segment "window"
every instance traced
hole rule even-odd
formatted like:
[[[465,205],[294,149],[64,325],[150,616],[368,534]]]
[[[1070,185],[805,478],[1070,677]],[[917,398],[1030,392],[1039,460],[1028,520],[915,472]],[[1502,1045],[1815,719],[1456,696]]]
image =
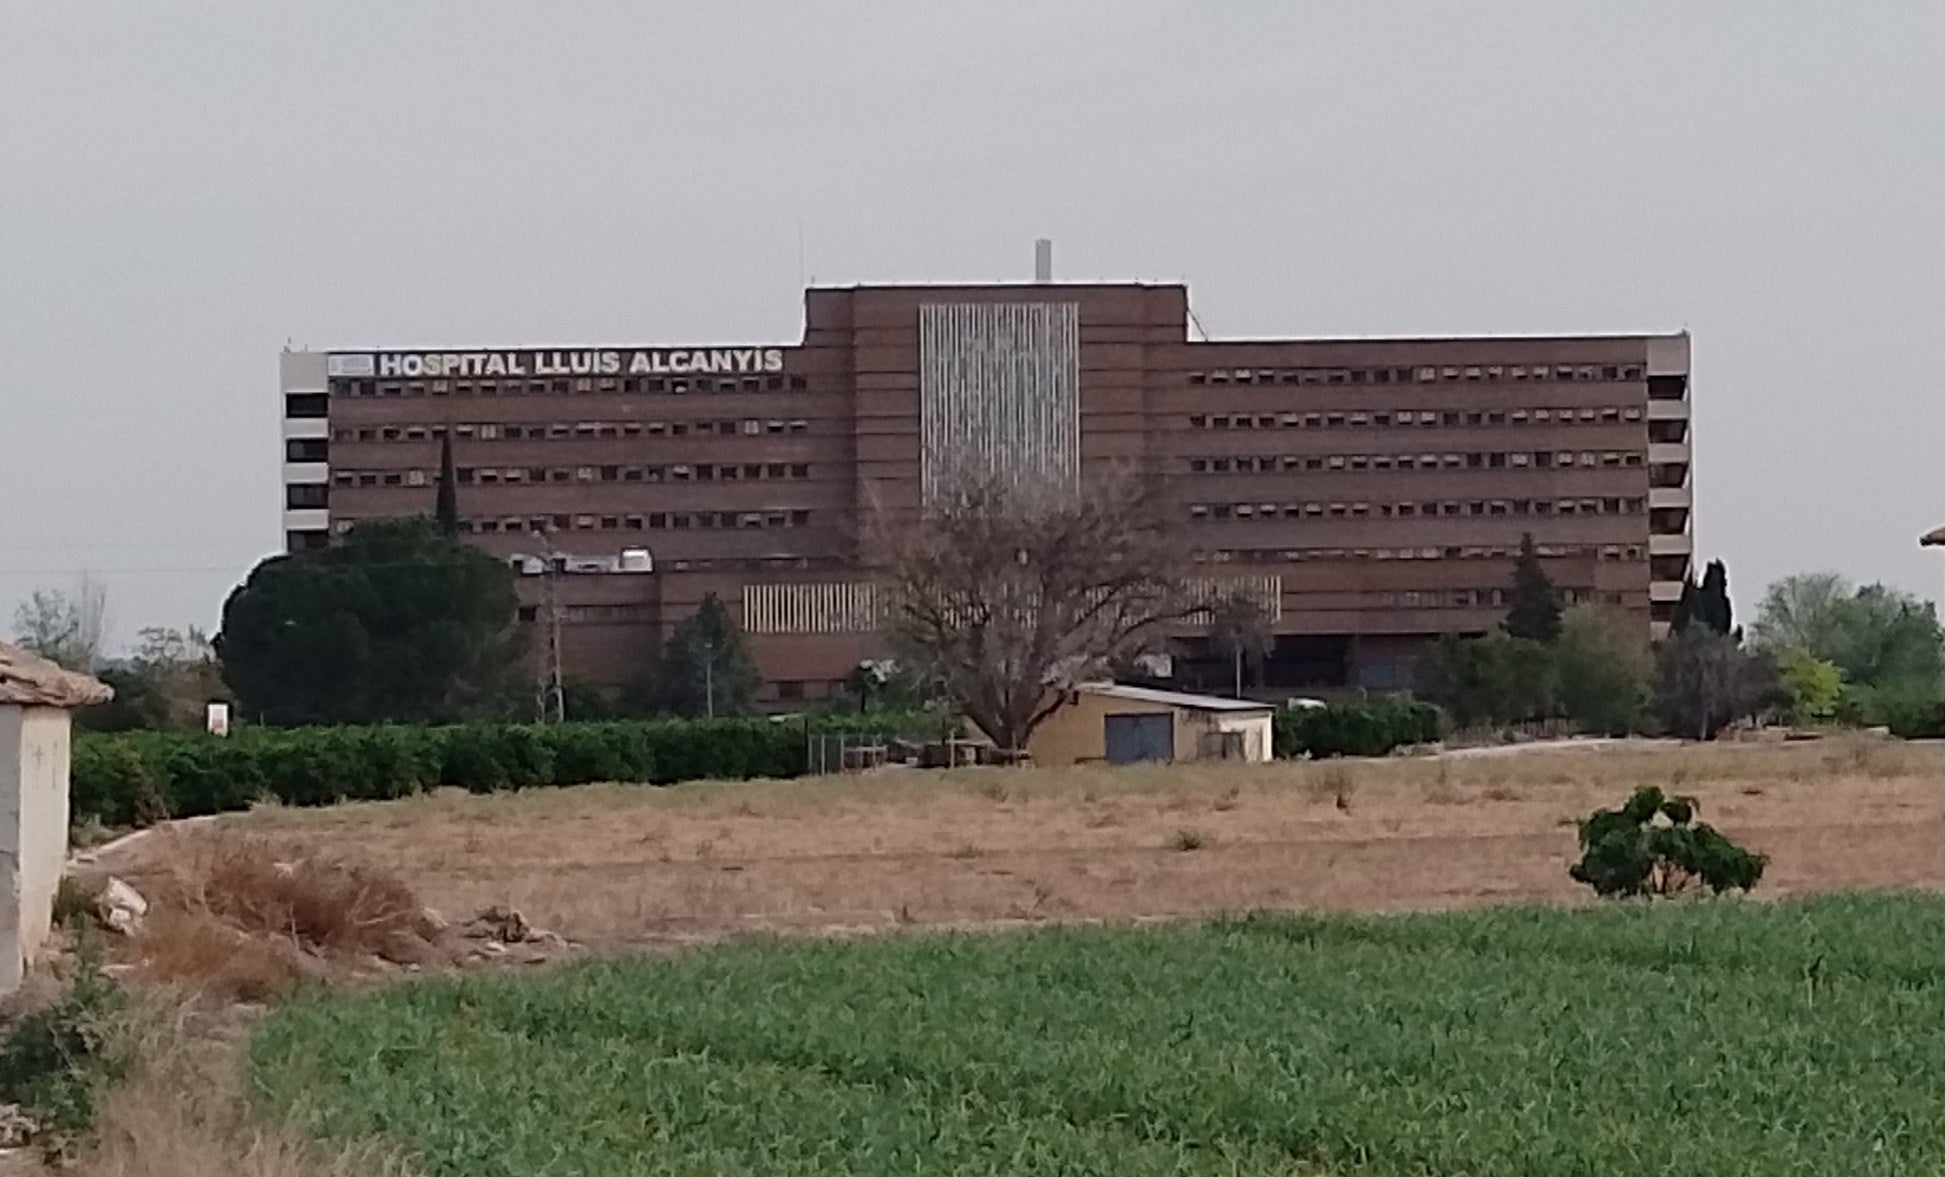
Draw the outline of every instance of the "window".
[[[324,484],[288,484],[286,488],[286,508],[291,509],[309,509],[324,508],[328,506],[328,487]]]
[[[308,439],[290,439],[286,441],[286,462],[319,462],[328,460],[328,442],[320,437]]]
[[[285,396],[286,408],[285,417],[295,419],[314,419],[328,417],[328,393],[292,393]]]

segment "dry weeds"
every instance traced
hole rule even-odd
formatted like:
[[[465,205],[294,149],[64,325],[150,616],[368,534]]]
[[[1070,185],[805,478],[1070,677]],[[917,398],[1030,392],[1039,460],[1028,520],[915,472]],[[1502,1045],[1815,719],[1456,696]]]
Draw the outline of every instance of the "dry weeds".
[[[412,889],[395,875],[342,857],[291,853],[265,839],[219,830],[175,835],[158,844],[163,869],[151,898],[160,908],[208,918],[248,934],[287,938],[296,948],[315,953],[378,955],[387,959],[412,960],[410,944],[434,939],[438,932]]]
[[[154,911],[135,943],[144,977],[160,984],[190,989],[223,1001],[262,1003],[290,995],[307,977],[319,973],[318,965],[286,939],[249,934],[208,912],[162,908]]]
[[[100,1111],[97,1136],[68,1171],[86,1177],[403,1177],[406,1168],[394,1158],[366,1149],[328,1156],[281,1125],[267,1123],[250,1113],[241,1090],[238,1042],[246,1024],[233,1013],[213,1015],[188,1003],[153,995],[136,1021],[142,1028],[135,1071],[106,1096]]]
[[[1707,819],[1774,857],[1766,891],[1925,886],[1945,876],[1940,850],[1940,751],[1932,747],[1860,740],[1856,745],[1779,744],[1706,748],[1649,746],[1359,762],[884,773],[793,782],[540,790],[480,797],[452,793],[324,810],[269,810],[223,820],[219,828],[325,855],[354,854],[385,869],[443,911],[508,905],[576,941],[613,947],[750,930],[826,930],[1035,918],[1139,918],[1255,908],[1425,909],[1512,899],[1576,902],[1579,890],[1566,877],[1576,819],[1648,782],[1698,795]],[[1207,839],[1199,853],[1172,852],[1171,837],[1187,826]]]

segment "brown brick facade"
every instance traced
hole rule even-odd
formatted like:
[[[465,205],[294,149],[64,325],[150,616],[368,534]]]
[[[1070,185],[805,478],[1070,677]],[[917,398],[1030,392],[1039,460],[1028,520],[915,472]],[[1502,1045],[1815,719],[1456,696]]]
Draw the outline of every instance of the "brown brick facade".
[[[521,577],[526,617],[558,611],[568,677],[613,685],[633,675],[664,632],[713,590],[743,619],[774,699],[819,698],[877,646],[870,629],[868,528],[875,514],[917,511],[929,471],[957,461],[1022,462],[1055,478],[1122,463],[1156,477],[1186,573],[1209,583],[1260,585],[1279,608],[1271,684],[1406,685],[1414,652],[1432,635],[1484,631],[1502,617],[1513,551],[1529,531],[1572,600],[1600,600],[1663,622],[1688,571],[1690,488],[1687,336],[1193,341],[1183,286],[1036,284],[974,287],[900,286],[809,290],[803,341],[794,347],[576,349],[555,351],[293,353],[285,356],[286,529],[292,547],[315,543],[361,519],[431,512],[442,436],[452,434],[461,513],[472,540],[497,556],[542,556],[545,541],[574,568],[618,567],[624,549],[648,551],[653,572],[573,571],[556,577],[550,605],[541,574]]]

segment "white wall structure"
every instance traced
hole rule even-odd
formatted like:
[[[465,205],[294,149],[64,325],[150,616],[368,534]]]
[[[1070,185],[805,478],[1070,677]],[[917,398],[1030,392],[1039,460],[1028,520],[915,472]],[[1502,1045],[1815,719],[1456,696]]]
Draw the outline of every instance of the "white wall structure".
[[[50,662],[0,643],[0,994],[16,989],[45,946],[51,927],[53,902],[67,859],[69,812],[70,709],[111,699],[111,689],[91,677],[66,671]]]

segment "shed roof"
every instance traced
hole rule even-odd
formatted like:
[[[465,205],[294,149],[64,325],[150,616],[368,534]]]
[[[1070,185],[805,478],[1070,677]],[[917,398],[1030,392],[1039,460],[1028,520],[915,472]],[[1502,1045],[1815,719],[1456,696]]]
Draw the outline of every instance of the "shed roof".
[[[1188,710],[1274,713],[1275,707],[1270,704],[1247,700],[1170,691],[1110,683],[1082,684],[1076,689],[1082,692],[1131,701],[1146,702]]]
[[[113,689],[89,675],[64,669],[55,663],[18,647],[0,642],[0,705],[39,706],[74,708],[106,702],[113,697]]]

